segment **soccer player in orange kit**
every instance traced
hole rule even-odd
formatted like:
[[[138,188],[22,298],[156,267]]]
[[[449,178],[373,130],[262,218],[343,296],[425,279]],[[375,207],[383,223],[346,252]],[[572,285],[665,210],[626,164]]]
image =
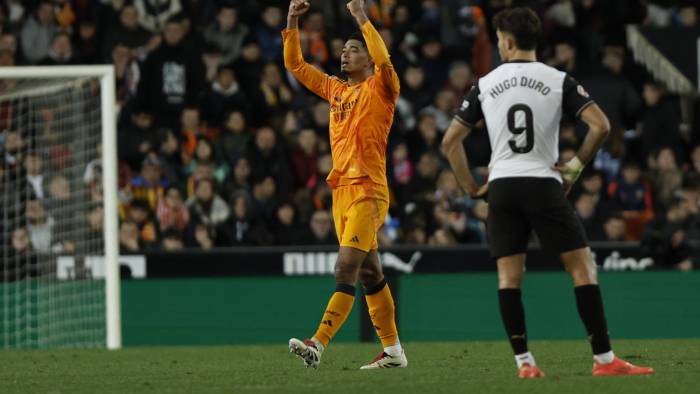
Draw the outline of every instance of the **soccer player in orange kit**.
[[[350,313],[354,301],[358,276],[364,289],[371,319],[384,348],[382,352],[370,363],[360,369],[369,369],[406,367],[408,363],[400,343],[395,322],[395,310],[393,298],[383,275],[378,253],[377,232],[385,219],[389,203],[389,194],[386,176],[386,159],[387,139],[392,124],[395,105],[399,95],[399,79],[390,61],[387,49],[380,35],[368,20],[363,0],[351,0],[346,6],[360,27],[361,33],[351,36],[345,43],[341,58],[341,70],[347,77],[347,81],[325,74],[304,61],[299,41],[298,18],[310,9],[308,0],[292,0],[289,7],[287,29],[283,31],[285,67],[305,86],[330,104],[330,122],[329,129],[333,167],[326,180],[333,189],[333,215],[340,246],[335,268],[336,288],[328,303],[316,333],[309,339],[301,340],[294,338],[289,340],[290,351],[303,359],[305,366],[317,367],[324,350]]]

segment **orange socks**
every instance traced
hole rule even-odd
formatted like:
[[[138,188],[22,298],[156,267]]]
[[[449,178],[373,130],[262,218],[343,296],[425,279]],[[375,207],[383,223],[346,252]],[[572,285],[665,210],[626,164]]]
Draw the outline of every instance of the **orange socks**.
[[[322,320],[314,336],[325,348],[340,328],[350,314],[355,298],[355,287],[347,284],[336,284],[336,291],[332,296],[323,315]],[[392,304],[392,318],[393,316],[393,302]]]
[[[398,344],[398,335],[395,320],[395,307],[392,295],[388,285],[384,279],[379,284],[365,291],[368,308],[371,319],[376,331],[377,335],[381,341],[384,349]]]

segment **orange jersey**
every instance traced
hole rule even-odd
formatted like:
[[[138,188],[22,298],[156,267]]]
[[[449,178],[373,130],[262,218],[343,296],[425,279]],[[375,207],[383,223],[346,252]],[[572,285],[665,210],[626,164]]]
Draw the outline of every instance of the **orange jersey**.
[[[285,67],[306,87],[330,103],[330,124],[329,129],[333,167],[326,180],[332,187],[369,182],[387,186],[386,171],[386,152],[388,135],[392,124],[395,107],[399,94],[399,79],[390,61],[388,52],[380,35],[368,20],[360,27],[366,43],[368,51],[375,65],[374,74],[361,83],[352,86],[339,78],[326,74],[304,61],[299,41],[298,29],[283,30]]]

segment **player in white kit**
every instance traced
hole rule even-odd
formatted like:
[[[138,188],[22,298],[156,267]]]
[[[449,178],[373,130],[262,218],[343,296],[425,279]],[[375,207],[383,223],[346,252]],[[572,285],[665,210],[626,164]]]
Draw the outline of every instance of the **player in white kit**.
[[[499,281],[499,302],[502,319],[513,350],[521,378],[545,377],[528,350],[524,311],[520,289],[524,272],[528,239],[533,229],[544,247],[559,254],[566,269],[573,279],[578,312],[585,326],[594,356],[593,376],[652,374],[654,369],[635,366],[614,356],[611,348],[601,295],[597,280],[597,268],[588,245],[584,229],[565,195],[597,151],[609,132],[609,120],[580,84],[567,74],[537,61],[535,49],[541,26],[538,16],[527,7],[503,10],[494,17],[493,24],[497,31],[499,53],[504,63],[476,82],[463,101],[444,137],[442,147],[462,188],[473,197],[487,197],[489,208],[487,226],[491,255],[497,262]],[[471,175],[462,143],[473,128],[484,120],[492,148],[488,184],[479,188]],[[565,164],[558,164],[559,123],[564,112],[578,117],[588,125],[588,132],[575,157]]]

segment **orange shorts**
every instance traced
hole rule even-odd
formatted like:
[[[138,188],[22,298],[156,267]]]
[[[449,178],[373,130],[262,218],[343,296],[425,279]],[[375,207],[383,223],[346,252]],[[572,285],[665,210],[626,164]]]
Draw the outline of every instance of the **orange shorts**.
[[[389,201],[389,192],[386,186],[370,183],[363,183],[338,186],[333,190],[333,215],[336,232],[340,246],[352,247],[366,252],[378,248],[377,233],[384,221],[388,211]]]

